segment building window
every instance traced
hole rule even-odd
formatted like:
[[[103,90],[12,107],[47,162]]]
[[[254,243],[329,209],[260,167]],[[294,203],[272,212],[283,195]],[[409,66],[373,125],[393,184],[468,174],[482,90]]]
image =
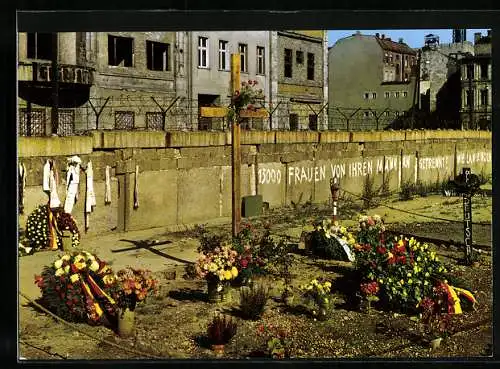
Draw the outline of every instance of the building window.
[[[396,111],[395,114],[396,117],[399,117],[400,114],[399,111]]]
[[[265,74],[265,48],[263,47],[259,47],[258,45],[257,50],[257,74]]]
[[[394,92],[394,96],[395,98],[399,98],[400,97],[400,93],[398,92]]]
[[[292,50],[290,49],[284,49],[284,76],[287,78],[292,78]]]
[[[370,95],[370,93],[366,92],[364,94],[364,99],[369,99]]]
[[[481,79],[488,79],[488,64],[486,63],[482,63],[480,66],[480,73]]]
[[[46,114],[45,109],[31,109],[21,108],[19,114],[19,136],[45,136],[46,126]]]
[[[116,36],[108,35],[108,64],[112,66],[118,66],[131,67],[133,66],[134,52],[134,42],[133,38],[121,37]]]
[[[364,118],[369,118],[370,114],[370,111],[364,111]]]
[[[384,114],[385,117],[389,117],[390,116],[390,112],[389,111],[385,111]]]
[[[407,91],[404,91],[403,93],[403,97],[406,98],[408,94]]]
[[[148,130],[152,130],[159,131],[163,130],[163,125],[164,127],[163,120],[163,114],[159,112],[147,112],[146,115],[146,126]]]
[[[473,99],[473,95],[471,90],[467,90],[466,93],[466,106],[472,108],[473,104],[472,105]]]
[[[488,89],[484,89],[480,91],[480,95],[481,103],[482,106],[487,106],[488,104]]]
[[[385,92],[385,98],[390,98],[390,92]]]
[[[247,59],[248,61],[247,54],[247,49],[248,49],[246,44],[239,44],[240,62],[240,71],[243,72],[248,72],[248,66]]]
[[[399,60],[400,59],[400,55],[398,54],[396,54],[396,60]]]
[[[405,82],[408,81],[408,73],[405,73],[404,76],[404,80]]]
[[[310,80],[314,80],[315,59],[315,58],[313,53],[308,53],[307,56],[307,79]]]
[[[309,117],[309,129],[314,131],[318,130],[318,116],[315,114],[310,114]]]
[[[62,109],[58,111],[58,121],[57,134],[60,136],[69,136],[74,133],[75,119],[75,111],[70,109]]]
[[[219,41],[219,70],[221,70],[226,71],[230,69],[229,66],[229,56],[228,45],[228,41],[220,40]]]
[[[289,122],[290,130],[293,131],[297,131],[298,129],[298,114],[294,113],[290,114],[289,115]]]
[[[296,64],[303,64],[304,60],[304,55],[303,51],[296,51]]]
[[[377,98],[377,94],[378,93],[374,92],[372,94],[372,99],[376,99]]]
[[[474,79],[474,66],[472,63],[471,65],[467,65],[466,70],[467,71],[466,78],[469,79]]]
[[[198,68],[208,68],[209,66],[209,61],[208,63],[209,58],[208,39],[209,38],[203,37],[199,37],[198,40]]]
[[[124,130],[129,130],[133,129],[135,124],[134,125],[135,116],[134,112],[130,111],[116,111],[115,114],[115,129]]]
[[[398,64],[396,64],[396,69],[395,67],[396,71],[396,77],[399,78],[400,72],[400,65]]]
[[[40,59],[51,60],[53,56],[52,47],[52,33],[27,33],[27,57],[31,59]]]
[[[169,71],[169,44],[149,41],[146,41],[147,51],[147,67],[149,70],[162,71]]]

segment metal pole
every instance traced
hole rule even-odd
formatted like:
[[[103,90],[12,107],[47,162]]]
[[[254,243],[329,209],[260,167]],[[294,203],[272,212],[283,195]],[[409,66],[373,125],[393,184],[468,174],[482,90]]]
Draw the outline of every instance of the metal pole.
[[[468,190],[469,177],[471,173],[470,168],[463,168],[462,172],[464,177],[465,185],[465,190],[463,193],[463,203],[464,225],[464,233],[465,255],[465,260],[467,265],[471,265],[473,260],[472,253],[472,210],[471,201],[472,197],[470,192]]]
[[[337,213],[338,197],[338,192],[340,188],[337,177],[334,177],[330,179],[330,186],[332,195],[333,209],[333,216],[332,218],[333,222],[337,221],[338,211]]]
[[[232,232],[233,236],[237,236],[240,230],[241,216],[241,194],[240,192],[241,188],[240,183],[241,179],[240,175],[241,171],[240,133],[240,126],[238,120],[238,113],[237,111],[233,118],[232,127],[232,207]],[[240,54],[231,54],[231,85],[232,97],[240,88]]]

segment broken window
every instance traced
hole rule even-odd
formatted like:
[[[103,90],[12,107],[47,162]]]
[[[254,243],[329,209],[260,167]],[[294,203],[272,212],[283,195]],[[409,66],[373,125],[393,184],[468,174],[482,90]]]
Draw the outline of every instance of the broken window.
[[[258,45],[257,50],[257,74],[265,74],[265,48],[263,47],[259,47]]]
[[[117,66],[132,67],[133,65],[134,51],[133,38],[121,37],[110,35],[108,35],[108,64],[113,66]]]
[[[248,72],[247,57],[247,50],[248,48],[246,44],[239,44],[240,62],[240,71],[243,72]]]
[[[310,80],[314,80],[314,73],[315,65],[314,54],[312,53],[308,53],[307,56],[307,79]]]
[[[149,70],[162,71],[169,71],[169,44],[150,41],[146,41],[147,55],[147,67]]]
[[[53,56],[52,43],[52,33],[27,33],[27,57],[31,59],[40,59],[51,60]]]
[[[199,37],[198,40],[198,67],[201,68],[208,68],[209,64],[208,63],[209,58],[208,57],[208,38],[204,37]]]
[[[315,114],[309,114],[309,129],[314,131],[318,130],[318,116]]]
[[[290,114],[289,115],[289,122],[290,130],[293,131],[297,131],[298,129],[298,114],[294,113]]]
[[[292,50],[290,49],[285,49],[284,52],[284,76],[287,78],[292,78]]]
[[[296,63],[299,64],[303,64],[304,58],[304,56],[303,51],[296,51]]]

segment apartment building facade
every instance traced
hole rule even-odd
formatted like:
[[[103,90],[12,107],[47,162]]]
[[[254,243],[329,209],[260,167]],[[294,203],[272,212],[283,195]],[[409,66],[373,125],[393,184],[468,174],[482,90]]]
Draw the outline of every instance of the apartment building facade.
[[[338,40],[329,50],[328,58],[329,118],[329,129],[381,129],[388,126],[394,121],[405,115],[415,104],[416,92],[416,82],[417,52],[404,43],[402,39],[397,42],[378,34],[372,35],[363,35],[359,32],[348,37]]]
[[[475,33],[474,48],[474,55],[461,59],[461,92],[462,102],[460,112],[463,129],[491,129],[492,119],[492,65],[491,42],[491,29],[484,36],[479,33]]]

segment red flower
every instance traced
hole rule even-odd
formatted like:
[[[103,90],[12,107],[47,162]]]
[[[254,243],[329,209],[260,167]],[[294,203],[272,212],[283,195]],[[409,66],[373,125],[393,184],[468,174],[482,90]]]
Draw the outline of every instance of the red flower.
[[[246,268],[248,264],[248,260],[247,259],[243,259],[242,258],[241,263],[242,268]]]
[[[264,326],[262,323],[258,328],[259,332],[263,333],[264,331]]]
[[[406,257],[407,256],[403,255],[399,257],[398,258],[398,262],[401,262],[402,264],[406,264]]]
[[[374,218],[368,217],[367,223],[370,227],[371,226],[375,225],[375,221],[372,219]]]
[[[44,282],[43,278],[39,275],[37,276],[35,276],[35,282],[34,282],[39,288],[43,288],[44,287],[44,283],[42,282]]]
[[[393,256],[391,257],[387,260],[388,265],[391,265],[395,263],[396,262],[396,258]]]
[[[385,254],[386,252],[387,251],[385,247],[381,246],[380,246],[378,247],[377,248],[377,253],[381,254]]]

